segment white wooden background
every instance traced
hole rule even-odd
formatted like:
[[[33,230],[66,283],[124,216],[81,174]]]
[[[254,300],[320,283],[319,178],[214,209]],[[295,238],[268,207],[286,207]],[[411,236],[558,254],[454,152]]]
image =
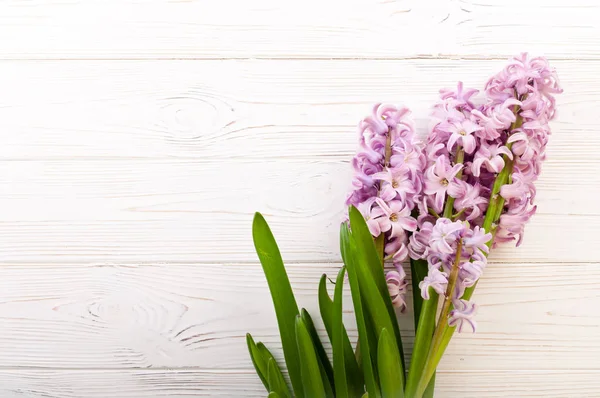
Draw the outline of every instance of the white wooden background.
[[[0,8],[0,397],[103,397],[130,398],[212,396],[265,397],[247,356],[244,335],[248,330],[273,349],[279,345],[275,319],[265,280],[252,248],[250,230],[253,211],[263,211],[278,238],[300,303],[318,315],[315,294],[321,272],[334,273],[339,266],[337,232],[350,175],[349,161],[356,148],[355,125],[375,102],[407,103],[423,133],[438,89],[461,80],[478,88],[514,54],[524,50],[548,56],[558,70],[564,87],[544,174],[539,183],[539,212],[528,228],[523,247],[497,250],[475,296],[481,305],[478,334],[456,337],[441,364],[436,397],[600,397],[600,132],[600,5],[597,0],[249,0],[2,0]],[[413,336],[410,313],[401,320],[405,337]]]

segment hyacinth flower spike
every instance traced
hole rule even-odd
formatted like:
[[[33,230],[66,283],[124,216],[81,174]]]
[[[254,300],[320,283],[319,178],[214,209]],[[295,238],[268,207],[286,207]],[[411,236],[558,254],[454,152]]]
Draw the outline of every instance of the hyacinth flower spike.
[[[408,250],[413,261],[425,264],[429,273],[419,284],[424,302],[417,330],[412,362],[406,388],[406,397],[422,397],[454,332],[475,331],[477,325],[475,319],[477,306],[470,299],[474,289],[486,266],[489,249],[506,242],[521,244],[525,225],[535,212],[535,183],[541,170],[550,133],[549,122],[555,116],[555,100],[553,95],[561,92],[556,73],[544,58],[533,58],[524,53],[510,61],[507,67],[488,81],[481,105],[475,103],[474,90],[465,90],[460,82],[456,90],[441,90],[441,101],[435,106],[432,117],[434,121],[424,152],[428,162],[424,174],[424,195],[418,205],[418,228],[411,236]],[[439,296],[443,297],[442,307],[436,324],[435,315]]]

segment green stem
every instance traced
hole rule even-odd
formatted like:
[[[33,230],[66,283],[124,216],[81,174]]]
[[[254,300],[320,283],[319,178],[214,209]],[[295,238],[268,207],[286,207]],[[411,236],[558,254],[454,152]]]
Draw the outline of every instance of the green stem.
[[[429,207],[428,209],[428,213],[433,216],[437,219],[441,218],[440,217],[440,215],[435,212],[435,210]]]
[[[416,390],[415,397],[421,397],[426,389],[430,379],[435,371],[435,367],[432,368],[428,366],[442,345],[444,335],[447,329],[449,328],[448,321],[449,314],[452,306],[452,296],[457,284],[459,268],[462,252],[462,240],[459,240],[456,252],[455,260],[452,267],[447,286],[444,302],[433,337],[430,350],[427,356],[426,365],[417,385]]]
[[[406,398],[412,398],[416,396],[416,389],[421,375],[425,366],[427,356],[431,343],[435,328],[435,319],[439,298],[438,293],[429,288],[430,298],[427,300],[422,300],[418,322],[415,322],[415,328],[416,332],[409,374],[407,380],[405,395]],[[417,263],[424,261],[427,266],[426,260],[418,260]],[[428,384],[432,385],[433,381]]]
[[[382,267],[384,266],[385,262],[385,255],[384,251],[385,241],[385,235],[386,234],[382,233],[374,239],[377,253],[380,255]]]
[[[382,233],[374,239],[377,253],[380,255],[382,267],[386,266],[385,265],[385,233]],[[392,153],[391,142],[391,128],[389,128],[388,133],[386,139],[385,151],[384,156],[384,167],[389,167]],[[381,186],[378,188],[381,189]]]
[[[386,139],[385,155],[384,164],[385,167],[389,167],[392,153],[391,142],[391,127],[390,129],[389,127],[388,132]]]

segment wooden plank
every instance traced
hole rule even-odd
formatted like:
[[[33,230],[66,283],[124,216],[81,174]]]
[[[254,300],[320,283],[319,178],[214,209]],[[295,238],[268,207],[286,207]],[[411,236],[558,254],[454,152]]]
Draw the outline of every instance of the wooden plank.
[[[524,50],[567,58],[600,58],[600,29],[596,19],[599,4],[594,0],[574,0],[567,3],[561,0],[511,1],[499,0],[469,0],[458,2],[448,0],[418,1],[381,1],[357,0],[350,2],[309,0],[294,4],[272,0],[242,2],[235,0],[223,0],[218,2],[153,0],[141,2],[134,0],[24,2],[17,0],[7,0],[0,4],[0,54],[3,59],[160,58],[339,58],[468,57],[505,57]]]
[[[151,370],[42,370],[0,370],[0,392],[4,398],[41,397],[66,398],[80,397],[93,398],[153,398],[166,397],[171,398],[208,397],[265,397],[265,391],[257,376],[246,370],[221,371],[201,370]],[[584,398],[597,396],[599,371],[523,371],[515,370],[498,372],[490,371],[448,372],[442,371],[438,373],[436,385],[436,398],[454,398],[458,396],[467,398],[518,397],[524,398],[539,397],[570,398],[574,396]]]
[[[248,233],[253,212],[258,210],[268,215],[288,261],[338,261],[337,227],[343,216],[343,202],[351,176],[348,163],[357,147],[353,124],[367,113],[375,100],[411,99],[419,128],[425,132],[428,110],[436,96],[436,90],[463,76],[469,84],[479,84],[504,63],[497,61],[420,60],[416,61],[220,61],[10,62],[0,62],[0,118],[2,122],[0,154],[0,205],[0,260],[15,262],[69,262],[79,264],[94,261],[135,262],[177,261],[186,262],[256,261]],[[501,249],[492,257],[494,261],[598,261],[598,251],[594,239],[600,220],[595,199],[600,193],[597,152],[599,123],[593,108],[598,105],[598,62],[557,61],[567,92],[559,99],[560,115],[549,151],[550,158],[539,184],[539,213],[527,229],[527,237],[521,249]]]
[[[344,199],[350,183],[351,171],[348,163],[334,160],[248,162],[244,161],[144,160],[90,160],[10,161],[0,162],[0,215],[0,260],[6,262],[44,262],[81,264],[91,262],[202,262],[257,261],[251,239],[251,220],[255,211],[263,211],[272,227],[287,261],[339,261],[339,223],[343,220]],[[508,245],[493,253],[492,261],[597,261],[599,250],[595,244],[596,232],[600,227],[600,215],[595,198],[600,196],[600,178],[593,167],[558,163],[548,165],[540,182],[538,198],[539,212],[527,227],[525,242],[518,248]],[[582,171],[573,179],[574,170]],[[578,239],[562,239],[566,236]]]
[[[65,370],[0,370],[0,392],[4,398],[41,397],[66,398],[80,397],[93,398],[154,398],[165,397],[172,398],[205,397],[265,397],[265,391],[257,376],[246,370],[219,371],[203,370]],[[454,398],[458,396],[469,398],[513,397],[518,398],[545,397],[562,398],[581,397],[597,397],[599,371],[523,371],[515,370],[498,372],[490,371],[448,372],[442,371],[438,373],[436,385],[436,398]]]
[[[98,264],[86,266],[26,265],[0,266],[0,368],[25,367],[64,369],[93,369],[154,368],[251,369],[245,345],[245,332],[251,332],[257,341],[263,341],[281,360],[275,316],[262,271],[257,264],[174,264],[118,265]],[[597,370],[597,359],[600,352],[600,294],[597,288],[600,278],[600,264],[497,264],[489,267],[474,297],[481,308],[477,317],[479,333],[459,335],[451,344],[441,364],[441,371],[554,370]],[[299,304],[312,313],[321,331],[316,293],[320,273],[334,275],[340,264],[289,264],[288,270]],[[412,314],[399,317],[408,353],[412,346]],[[352,339],[357,338],[350,303],[345,304],[345,321]]]
[[[356,61],[297,61],[224,61],[82,61],[0,62],[0,117],[2,121],[0,159],[17,160],[35,159],[182,158],[223,161],[276,159],[287,161],[291,159],[312,160],[332,159],[348,161],[356,150],[356,125],[379,102],[404,103],[411,108],[420,133],[424,135],[427,131],[429,114],[441,88],[454,86],[461,79],[469,86],[482,88],[488,78],[504,66],[505,61],[455,60]],[[585,164],[598,160],[595,149],[600,143],[600,138],[596,132],[600,125],[594,111],[600,104],[600,64],[592,61],[554,61],[566,92],[558,97],[559,118],[553,123],[554,133],[550,148],[550,159],[571,164]]]

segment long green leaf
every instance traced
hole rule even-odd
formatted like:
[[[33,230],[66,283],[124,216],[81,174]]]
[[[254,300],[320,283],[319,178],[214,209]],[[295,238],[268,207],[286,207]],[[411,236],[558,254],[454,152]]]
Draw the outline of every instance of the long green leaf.
[[[300,362],[295,334],[295,318],[299,313],[298,308],[277,244],[267,223],[260,213],[256,213],[253,222],[253,238],[256,251],[264,271],[273,301],[277,318],[285,360],[294,392],[297,398],[304,398],[304,394],[300,369]]]
[[[364,377],[366,387],[369,397],[374,398],[380,397],[379,387],[377,383],[369,345],[369,333],[365,321],[365,314],[363,313],[361,293],[358,280],[356,260],[356,250],[354,240],[351,236],[348,226],[343,222],[340,231],[340,242],[342,257],[347,268],[355,314],[359,338],[361,361]]]
[[[393,340],[388,330],[384,328],[380,334],[378,346],[378,370],[380,381],[382,398],[404,398],[402,378],[403,374],[400,357]]]
[[[269,385],[267,377],[267,370],[268,372],[267,363],[262,354],[257,347],[250,333],[246,333],[246,340],[251,359],[255,369],[261,381],[265,387],[268,392],[269,390]]]
[[[345,327],[342,322],[342,340],[347,381],[352,396],[356,396],[360,394],[364,391],[364,383],[363,374],[358,363]],[[319,284],[319,305],[321,316],[329,337],[330,342],[333,346],[333,308],[334,304],[327,292],[327,275],[323,274]]]
[[[297,343],[298,349],[301,359],[300,363],[301,367],[301,374],[303,386],[303,390],[306,396],[312,398],[326,398],[326,391],[323,384],[317,356],[313,342],[304,320],[298,315],[295,323],[296,329]]]
[[[270,358],[268,362],[268,376],[269,388],[271,392],[275,392],[282,397],[292,397],[287,386],[284,378],[274,358]]]
[[[334,374],[335,386],[338,398],[350,398],[344,358],[344,343],[342,313],[343,309],[342,300],[343,288],[345,272],[345,268],[343,266],[339,272],[336,281],[333,304],[332,324],[332,337],[331,339],[334,365]]]
[[[376,360],[378,346],[378,337],[379,333],[371,315],[370,314],[368,308],[368,304],[364,296],[365,293],[359,280],[360,293],[361,292],[362,307],[365,321],[365,325],[368,332],[368,340],[370,351],[373,362],[375,378],[378,384],[377,358]],[[361,278],[360,274],[357,274],[359,279]]]
[[[271,361],[274,364],[276,373],[280,380],[277,385],[281,385],[283,387],[276,390],[280,393],[285,397],[291,397],[291,393],[286,383],[282,373],[278,365],[276,360],[270,351],[266,347],[261,341],[256,344],[256,348],[263,358],[264,363],[267,364],[267,371],[265,375],[269,384],[268,391],[272,391],[276,389],[273,386],[273,382],[278,382],[272,379],[271,372],[273,372],[269,368]]]
[[[323,274],[320,280],[318,290],[318,296],[320,313],[326,330],[330,341],[332,337],[332,324],[333,302],[330,297],[327,291],[327,275]]]
[[[281,398],[280,395],[273,391],[269,393],[267,398]]]
[[[434,396],[435,385],[436,373],[434,373],[423,395],[423,398],[433,398]]]
[[[362,255],[368,260],[367,264],[369,271],[373,278],[381,295],[389,295],[381,260],[380,254],[378,254],[373,237],[370,232],[362,214],[352,205],[349,210],[349,215],[351,232],[356,244],[357,252]]]
[[[361,296],[364,301],[364,306],[373,326],[376,338],[379,339],[383,329],[392,330],[396,322],[396,318],[390,318],[386,310],[384,299],[378,292],[374,282],[369,276],[366,266],[359,256],[358,267],[358,274]],[[400,351],[394,339],[392,342],[393,349],[397,351],[400,358]],[[399,365],[403,368],[402,364]]]
[[[419,319],[423,302],[424,301],[421,295],[421,290],[419,287],[420,282],[422,281],[428,273],[428,265],[427,260],[415,260],[411,259],[410,261],[413,303],[414,320],[415,324],[415,329],[418,327]]]
[[[373,323],[375,330],[377,339],[379,339],[381,332],[384,328],[392,332],[394,328],[398,329],[398,325],[392,305],[390,296],[387,290],[382,295],[376,286],[378,278],[384,283],[384,278],[383,271],[379,272],[371,272],[372,266],[369,265],[372,260],[368,255],[367,251],[363,251],[357,250],[357,271],[361,293],[361,296],[364,300],[366,312]],[[359,231],[367,227],[362,216],[359,212],[359,218],[351,218],[351,222],[354,220],[357,225],[351,224],[352,232],[351,239],[355,241],[359,238],[355,234],[355,230]],[[400,359],[402,359],[402,353],[398,344],[397,345],[398,337],[394,342],[395,349],[399,352]],[[368,241],[372,242],[370,235],[366,237],[362,238],[368,240],[359,247],[364,247],[368,246]],[[353,214],[355,209],[351,208],[351,214]],[[402,369],[404,369],[404,364],[402,363]]]
[[[415,395],[418,383],[423,372],[431,344],[435,328],[435,319],[437,311],[438,301],[438,294],[430,288],[430,299],[423,302],[419,322],[419,326],[416,330],[415,340],[413,350],[411,364],[407,381],[406,392],[407,396],[411,397]]]
[[[433,335],[435,328],[435,318],[437,310],[438,300],[438,294],[430,288],[430,299],[423,302],[419,323],[416,333],[410,369],[407,381],[406,392],[407,396],[414,396],[420,378],[424,368],[431,344]]]
[[[312,338],[319,362],[319,369],[320,367],[323,382],[328,398],[334,398],[335,396],[334,377],[332,365],[323,346],[313,322],[308,312],[302,307],[300,314]]]
[[[421,295],[420,283],[428,273],[428,265],[427,260],[416,260],[410,259],[411,270],[413,303],[416,335],[407,384],[407,389],[415,387],[422,371],[429,347],[430,347],[435,325],[436,312],[438,300],[438,294],[431,289],[430,301],[425,301],[427,307],[423,323],[423,329],[419,329],[421,313],[424,301]],[[433,398],[434,387],[435,383],[435,377],[433,377],[424,393],[423,398]],[[436,307],[432,312],[432,306]]]
[[[399,328],[392,302],[388,290],[384,272],[381,266],[381,258],[377,252],[373,238],[361,213],[353,206],[351,206],[349,212],[350,223],[357,250],[360,260],[358,263],[364,265],[365,274],[361,277],[361,281],[365,278],[370,279],[374,284],[379,294],[383,299],[384,307],[392,324],[388,330],[393,332],[402,362],[403,369],[405,368],[403,347]],[[374,293],[367,292],[368,296]]]

